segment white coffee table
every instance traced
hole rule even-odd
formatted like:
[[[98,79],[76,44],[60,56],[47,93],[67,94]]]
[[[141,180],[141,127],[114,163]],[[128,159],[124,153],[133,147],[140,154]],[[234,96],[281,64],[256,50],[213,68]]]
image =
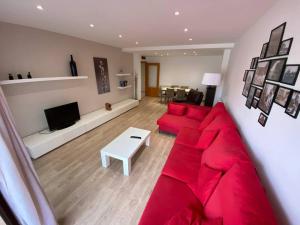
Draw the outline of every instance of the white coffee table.
[[[102,166],[106,168],[110,165],[110,157],[118,159],[123,161],[123,171],[124,175],[129,176],[131,169],[131,158],[138,150],[144,143],[148,147],[150,144],[150,131],[136,128],[130,127],[117,137],[111,142],[103,148],[100,151]],[[138,136],[142,139],[131,138],[129,136]]]

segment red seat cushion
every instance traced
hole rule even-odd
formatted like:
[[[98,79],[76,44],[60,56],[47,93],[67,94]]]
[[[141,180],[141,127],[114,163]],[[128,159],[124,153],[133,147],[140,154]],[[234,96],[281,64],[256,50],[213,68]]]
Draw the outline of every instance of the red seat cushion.
[[[222,175],[222,171],[214,169],[210,167],[205,164],[203,164],[200,169],[198,175],[197,181],[194,183],[189,184],[189,185],[202,204],[204,207],[215,189]]]
[[[205,212],[205,215],[214,216],[221,213],[224,225],[233,225],[231,224],[240,225],[250,224],[261,225],[277,225],[275,217],[267,197],[254,168],[251,163],[236,163],[231,169],[230,168],[221,179],[215,191],[204,208]],[[222,207],[220,212],[215,212],[219,210],[218,207]],[[218,201],[216,201],[216,196],[218,197]]]
[[[182,116],[178,116],[165,113],[159,120],[158,118],[157,124],[159,125],[159,129],[162,131],[169,132],[167,133],[177,134],[181,128],[185,127],[194,128],[196,129],[199,126],[200,122],[196,120],[187,118],[188,117]]]
[[[177,115],[177,116],[181,116],[185,115],[187,107],[184,105],[177,104],[171,103],[169,103],[168,106],[168,114]]]
[[[225,112],[226,112],[226,111],[225,107],[223,103],[220,102],[218,103],[212,108],[208,114],[201,123],[199,127],[197,128],[201,130],[202,130],[208,126],[215,118],[216,116]]]
[[[166,223],[172,217],[179,212],[188,206],[192,206],[199,209],[203,208],[199,200],[198,200],[190,189],[186,184],[182,182],[167,176],[161,175],[158,180],[147,204],[139,223],[139,225],[162,225]]]
[[[180,130],[176,137],[175,142],[177,144],[183,145],[191,148],[195,148],[202,133],[201,131],[197,129],[184,127],[185,128],[180,129]]]
[[[204,130],[221,130],[227,128],[237,129],[235,124],[230,115],[226,113],[222,113],[222,114],[217,115],[213,120]]]
[[[221,170],[226,171],[233,166],[233,164],[239,161],[243,161],[250,162],[250,159],[246,151],[246,147],[243,142],[236,129],[225,129],[220,132],[212,144],[203,152],[201,164],[205,164],[204,163],[213,168]]]
[[[175,144],[172,149],[162,171],[162,174],[172,177],[186,183],[194,183],[196,180],[197,182],[198,172],[201,166],[201,161],[202,151],[196,150],[198,149],[188,148],[186,147],[181,145]]]
[[[202,221],[202,224],[200,225],[223,225],[223,219],[221,218],[211,218],[207,219],[203,219]]]
[[[196,145],[196,148],[204,150],[208,148],[213,142],[217,136],[219,132],[218,130],[208,130],[204,129],[201,134]]]
[[[187,207],[178,213],[173,216],[165,225],[201,225],[202,217],[202,210],[198,208],[192,207],[194,206],[190,206],[188,207]]]
[[[200,121],[202,121],[209,112],[208,110],[204,110],[200,108],[192,107],[188,107],[188,109],[186,115],[187,118],[194,119]]]

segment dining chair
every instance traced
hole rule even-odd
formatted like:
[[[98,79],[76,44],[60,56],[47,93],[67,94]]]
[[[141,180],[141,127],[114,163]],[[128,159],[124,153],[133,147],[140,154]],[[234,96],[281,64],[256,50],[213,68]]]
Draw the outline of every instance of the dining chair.
[[[174,99],[175,102],[183,102],[187,101],[187,97],[186,94],[185,89],[177,89],[176,96]]]
[[[180,86],[180,88],[185,89],[189,89],[189,86]]]
[[[164,102],[163,101],[164,98],[165,100],[166,93],[166,89],[163,90],[163,88],[164,87],[160,86],[160,103]]]
[[[167,88],[165,98],[165,103],[170,103],[168,102],[173,101],[175,93],[174,89],[170,88]]]
[[[171,85],[171,88],[179,88],[179,85]]]

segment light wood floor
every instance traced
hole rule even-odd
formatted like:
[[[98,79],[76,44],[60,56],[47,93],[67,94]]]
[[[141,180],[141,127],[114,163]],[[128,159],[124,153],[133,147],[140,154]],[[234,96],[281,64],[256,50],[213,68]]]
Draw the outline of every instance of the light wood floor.
[[[34,161],[34,164],[41,181],[42,185],[58,219],[59,224],[64,225],[76,224],[77,225],[133,225],[137,224],[158,177],[169,153],[174,141],[174,137],[158,133],[156,121],[166,110],[166,106],[159,103],[157,98],[146,97],[141,101],[139,106],[68,143],[40,158]],[[130,126],[151,130],[151,140],[150,147],[143,147],[135,156],[133,160],[132,171],[129,177],[123,176],[122,163],[117,160],[111,160],[111,166],[107,169],[100,167],[99,150]]]

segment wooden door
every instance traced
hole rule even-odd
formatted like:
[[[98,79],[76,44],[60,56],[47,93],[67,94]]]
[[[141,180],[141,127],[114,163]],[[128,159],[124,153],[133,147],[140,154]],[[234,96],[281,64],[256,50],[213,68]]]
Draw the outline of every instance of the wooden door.
[[[146,96],[158,97],[159,95],[159,84],[160,68],[160,64],[158,63],[146,63],[146,69],[145,86]]]

